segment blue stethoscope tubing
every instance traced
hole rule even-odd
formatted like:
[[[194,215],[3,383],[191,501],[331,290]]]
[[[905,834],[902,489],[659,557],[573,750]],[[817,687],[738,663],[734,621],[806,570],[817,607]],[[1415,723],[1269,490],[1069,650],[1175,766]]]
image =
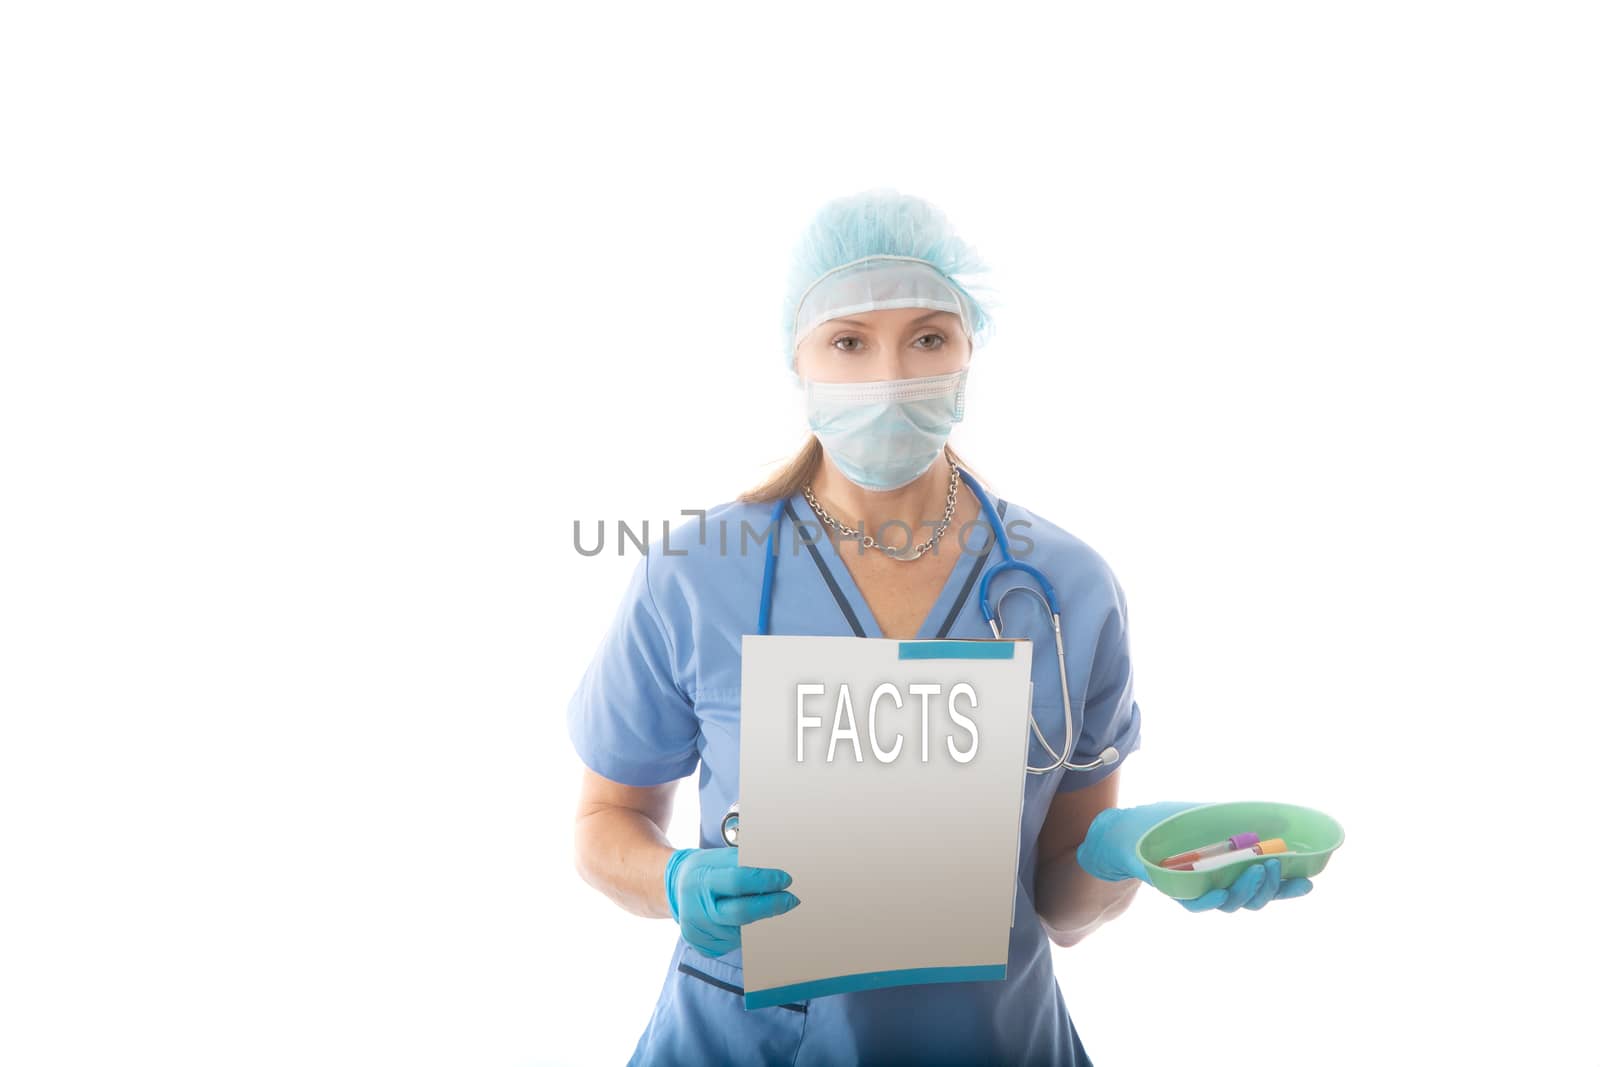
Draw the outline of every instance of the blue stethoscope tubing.
[[[1028,774],[1048,774],[1061,767],[1074,771],[1090,771],[1117,761],[1121,757],[1115,748],[1107,745],[1093,762],[1081,766],[1067,761],[1073,749],[1073,731],[1059,603],[1051,583],[1036,567],[1014,558],[999,517],[992,503],[970,475],[963,471],[963,480],[982,507],[1001,553],[1002,560],[985,571],[979,583],[979,608],[995,639],[1002,639],[1002,622],[999,609],[1006,596],[1020,591],[1041,601],[1052,619],[1059,671],[1065,727],[1065,746],[1059,756],[1045,737],[1030,709],[1029,720],[1031,730],[1054,762],[1042,767],[1026,766]],[[773,584],[778,553],[777,534],[787,502],[786,498],[776,502],[769,522],[758,621],[758,634],[769,635]],[[996,575],[1015,570],[1030,576],[1039,586],[1038,590],[1022,585],[1006,590],[994,606],[989,603],[989,587]],[[724,842],[731,847],[738,843],[739,804],[736,800],[722,819],[721,832]]]
[[[1029,722],[1034,735],[1054,762],[1042,767],[1026,766],[1029,774],[1048,774],[1062,767],[1074,771],[1090,771],[1115,762],[1120,756],[1114,747],[1107,746],[1094,761],[1081,765],[1067,762],[1073,750],[1073,730],[1059,602],[1052,585],[1039,569],[1014,557],[999,517],[991,501],[970,474],[964,471],[963,481],[982,506],[1002,559],[983,573],[978,588],[980,610],[995,639],[1002,639],[1002,621],[999,610],[1006,596],[1020,592],[1038,599],[1051,617],[1057,655],[1065,728],[1065,746],[1059,755],[1045,737],[1030,709]],[[777,534],[787,500],[782,498],[774,506],[769,523],[758,622],[758,634],[769,634],[773,584],[778,553]],[[1018,571],[1031,577],[1038,585],[1038,590],[1022,585],[1006,590],[995,604],[990,604],[989,591],[992,579],[1007,571]]]

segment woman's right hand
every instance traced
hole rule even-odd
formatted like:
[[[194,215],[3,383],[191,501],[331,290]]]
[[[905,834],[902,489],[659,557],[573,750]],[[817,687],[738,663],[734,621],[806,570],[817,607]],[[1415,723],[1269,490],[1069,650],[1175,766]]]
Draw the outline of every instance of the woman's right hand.
[[[801,901],[785,890],[792,880],[787,872],[774,868],[746,868],[738,866],[737,847],[678,850],[670,857],[663,875],[668,902],[686,941],[706,956],[720,956],[741,946],[741,925],[787,912]]]

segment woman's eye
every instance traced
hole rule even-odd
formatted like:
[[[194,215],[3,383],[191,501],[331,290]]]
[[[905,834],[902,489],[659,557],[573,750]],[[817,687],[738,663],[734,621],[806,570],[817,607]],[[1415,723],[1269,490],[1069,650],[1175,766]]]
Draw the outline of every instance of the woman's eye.
[[[844,335],[835,339],[832,343],[834,347],[840,350],[850,352],[860,351],[865,346],[860,338],[850,335]],[[927,350],[935,350],[943,346],[947,342],[943,335],[935,332],[920,336],[915,343],[917,347],[921,347]],[[922,342],[932,342],[926,344]]]

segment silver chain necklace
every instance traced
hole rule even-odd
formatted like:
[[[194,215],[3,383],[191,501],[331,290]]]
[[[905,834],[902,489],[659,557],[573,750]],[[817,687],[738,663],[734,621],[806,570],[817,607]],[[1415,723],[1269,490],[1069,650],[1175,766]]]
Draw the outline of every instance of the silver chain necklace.
[[[882,544],[862,530],[853,529],[839,522],[826,511],[817,500],[809,483],[803,487],[804,496],[823,524],[834,530],[844,539],[856,539],[861,541],[864,547],[876,547],[892,558],[904,561],[915,560],[934,546],[948,529],[955,510],[959,480],[959,468],[952,463],[945,513],[936,530],[928,540],[913,549],[903,550]]]

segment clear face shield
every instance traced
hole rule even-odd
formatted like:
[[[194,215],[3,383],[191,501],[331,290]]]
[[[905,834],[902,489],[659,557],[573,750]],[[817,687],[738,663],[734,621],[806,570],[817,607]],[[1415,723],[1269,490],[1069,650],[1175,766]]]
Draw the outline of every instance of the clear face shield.
[[[850,481],[868,490],[887,491],[905,486],[928,470],[942,450],[954,424],[964,417],[967,367],[954,372],[885,381],[837,382],[802,381],[809,425],[834,463]],[[792,370],[800,341],[822,324],[836,318],[889,308],[923,308],[958,315],[971,351],[973,313],[966,296],[929,262],[909,257],[876,254],[826,272],[809,287],[798,303],[795,325],[796,353],[791,353]]]
[[[826,272],[813,281],[798,302],[792,334],[795,348],[816,328],[829,320],[881,309],[917,307],[957,314],[970,346],[973,341],[973,311],[968,297],[932,264],[918,258],[883,254],[864,257]],[[790,368],[795,370],[795,350],[790,353]]]

